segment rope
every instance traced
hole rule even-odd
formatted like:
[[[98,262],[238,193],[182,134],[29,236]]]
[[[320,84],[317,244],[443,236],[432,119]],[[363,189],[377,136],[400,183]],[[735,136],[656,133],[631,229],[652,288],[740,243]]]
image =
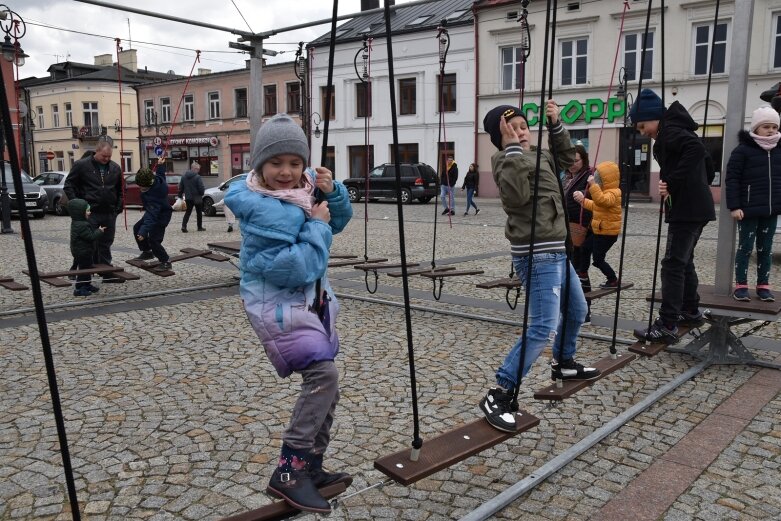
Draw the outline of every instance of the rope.
[[[123,116],[122,89],[122,82],[120,60],[120,53],[122,49],[120,45],[121,41],[120,38],[115,38],[117,57],[117,74],[118,80],[120,123],[120,184],[123,197],[123,203],[126,196],[126,184],[124,178],[124,161]],[[128,228],[127,213],[127,208],[125,204],[123,204],[123,218],[126,232]]]
[[[530,28],[528,22],[528,12],[527,8],[530,0],[522,0],[522,13],[518,20],[521,25],[521,46],[520,46],[522,53],[520,86],[519,91],[519,107],[522,111],[523,109],[525,90],[526,68],[527,61],[531,53],[531,41]]]
[[[446,143],[444,135],[444,99],[443,92],[444,70],[450,43],[448,31],[441,25],[438,29],[437,38],[439,45],[439,49],[440,69],[438,81],[439,111],[438,144],[438,156],[441,152],[440,143]],[[441,185],[440,190],[435,194],[434,217],[434,226],[432,244],[432,254],[431,265],[432,271],[436,269],[436,249],[439,207],[439,196],[441,192]],[[438,182],[441,178],[441,157],[438,157],[436,174]],[[449,186],[449,176],[446,169],[445,173],[446,181]],[[448,218],[452,228],[452,221],[448,211]],[[435,292],[435,299],[438,300]]]
[[[399,242],[405,315],[405,320],[408,351],[408,359],[410,374],[410,389],[412,401],[413,417],[413,435],[411,460],[416,462],[423,441],[420,437],[420,432],[416,376],[409,290],[405,241],[403,210],[400,194],[401,175],[400,166],[397,160],[395,164],[396,172],[396,201],[398,218]],[[398,122],[397,117],[393,52],[392,45],[391,17],[389,4],[387,0],[384,4],[384,12],[388,66],[393,142],[394,157],[399,158]]]
[[[708,72],[708,76],[703,124],[701,138],[705,138],[710,95],[712,79],[713,65],[716,30],[718,23],[720,3],[720,0],[716,0],[715,13],[711,38],[711,45]]]
[[[369,210],[368,204],[370,183],[369,172],[370,165],[369,156],[369,122],[371,102],[370,95],[370,80],[368,60],[369,60],[369,47],[367,35],[364,35],[362,47],[358,49],[353,60],[355,72],[359,80],[364,87],[363,98],[364,96],[364,168],[364,262],[368,262],[368,232]],[[363,54],[363,69],[361,73],[358,69],[357,61],[362,52]],[[367,290],[368,288],[368,278],[367,280]]]
[[[200,50],[196,50],[196,55],[186,82],[178,103],[170,129],[165,137],[162,157],[166,157],[166,153],[170,145],[170,140],[173,135],[176,124],[181,107],[195,68],[196,64],[200,62]],[[159,161],[159,159],[152,165],[155,169]]]

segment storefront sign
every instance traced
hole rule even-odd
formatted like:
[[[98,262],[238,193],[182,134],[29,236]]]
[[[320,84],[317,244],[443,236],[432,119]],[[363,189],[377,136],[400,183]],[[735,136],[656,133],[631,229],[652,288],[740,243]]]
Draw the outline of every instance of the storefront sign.
[[[205,145],[216,146],[219,144],[219,140],[215,135],[210,137],[203,137],[181,138],[173,138],[168,141],[168,145]]]
[[[626,111],[626,100],[612,97],[605,103],[602,99],[596,98],[587,99],[583,102],[573,99],[564,105],[560,105],[560,113],[561,119],[564,124],[571,124],[581,119],[586,123],[601,119],[607,110],[607,121],[612,123],[617,119],[622,122]],[[527,116],[529,126],[532,127],[539,124],[540,108],[538,104],[529,102],[523,105],[522,110]],[[542,114],[544,122],[544,110]]]

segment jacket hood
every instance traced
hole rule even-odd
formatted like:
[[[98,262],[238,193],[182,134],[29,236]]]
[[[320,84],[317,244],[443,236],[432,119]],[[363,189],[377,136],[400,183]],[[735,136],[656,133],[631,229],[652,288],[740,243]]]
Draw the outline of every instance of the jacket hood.
[[[601,188],[605,190],[618,188],[620,183],[620,173],[618,165],[614,162],[610,161],[605,161],[598,164],[595,171],[598,173],[602,183]]]
[[[67,209],[70,215],[73,220],[81,220],[86,221],[86,217],[85,213],[89,205],[85,200],[77,198],[68,201],[67,205]]]
[[[677,100],[670,105],[666,111],[662,121],[663,128],[668,126],[675,127],[680,127],[692,131],[696,131],[699,127],[686,110]]]

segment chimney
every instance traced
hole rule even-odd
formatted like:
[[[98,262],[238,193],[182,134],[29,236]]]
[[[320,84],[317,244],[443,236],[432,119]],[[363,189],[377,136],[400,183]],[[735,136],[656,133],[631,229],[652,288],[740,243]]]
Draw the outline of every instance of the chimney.
[[[372,9],[376,9],[380,7],[379,2],[380,4],[379,0],[361,0],[361,11],[364,11]]]
[[[103,54],[102,55],[98,55],[94,57],[94,65],[99,66],[109,66],[113,65],[113,54]]]
[[[198,68],[197,71],[197,75],[207,75],[212,73],[211,69],[203,68]]]
[[[137,49],[127,49],[119,52],[119,65],[134,72],[137,72]]]

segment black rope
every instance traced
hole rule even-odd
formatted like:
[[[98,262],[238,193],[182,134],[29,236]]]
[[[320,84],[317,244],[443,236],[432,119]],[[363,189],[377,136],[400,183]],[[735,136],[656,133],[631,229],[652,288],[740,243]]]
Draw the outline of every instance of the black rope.
[[[65,476],[72,517],[74,521],[81,520],[65,426],[47,323],[42,297],[39,274],[28,215],[24,200],[24,193],[19,166],[19,159],[12,127],[7,92],[1,67],[0,69],[0,116],[2,116],[2,131],[5,135],[4,139],[0,135],[0,142],[8,144],[8,155],[19,213],[21,232],[24,243],[39,333],[41,340],[48,382]]]
[[[707,121],[710,97],[712,78],[716,32],[719,16],[720,0],[716,0],[715,13],[713,25],[713,30],[711,36],[710,55],[708,71],[708,78],[706,90],[706,95],[702,133],[701,139],[705,139],[706,134]]]
[[[410,385],[413,413],[413,436],[412,447],[417,450],[422,447],[423,441],[420,437],[420,433],[414,349],[412,331],[411,312],[406,255],[403,208],[401,200],[401,172],[398,159],[395,163],[396,187],[396,199],[399,235],[399,245],[401,264],[403,292],[410,378]],[[393,61],[390,4],[389,0],[384,1],[384,11],[388,65],[393,144],[394,157],[399,158],[399,147],[397,113],[396,107],[395,80]]]
[[[439,63],[440,67],[438,81],[439,112],[438,129],[438,148],[436,168],[437,183],[440,183],[439,189],[435,195],[434,214],[434,225],[432,245],[432,252],[431,267],[432,271],[436,269],[436,251],[439,205],[439,196],[441,192],[441,154],[442,150],[440,144],[445,143],[445,148],[448,145],[443,141],[444,131],[444,102],[443,87],[445,66],[450,44],[448,31],[444,27],[444,20],[443,25],[439,26],[436,38],[439,45]],[[449,175],[445,170],[446,180],[449,185]],[[436,290],[433,292],[435,300],[440,300],[437,296]],[[448,218],[450,221],[450,214]]]
[[[517,383],[513,392],[513,408],[517,405],[520,386],[522,382],[522,372],[525,361],[527,346],[529,309],[532,286],[532,273],[538,199],[542,146],[543,124],[543,118],[541,114],[539,120],[538,141],[536,153],[536,161],[534,183],[534,188],[532,196],[532,209],[530,239],[526,280],[526,296],[524,306],[524,315],[521,339],[521,350],[517,375]],[[545,97],[545,91],[549,46],[551,7],[552,0],[547,0],[544,43],[542,84],[540,104],[541,108],[546,106]]]
[[[526,71],[526,65],[531,53],[531,42],[530,27],[528,23],[528,7],[530,0],[522,0],[522,12],[518,20],[521,25],[521,45],[520,45],[522,57],[521,64],[521,73],[519,93],[519,107],[522,111],[523,109],[525,91]]]

